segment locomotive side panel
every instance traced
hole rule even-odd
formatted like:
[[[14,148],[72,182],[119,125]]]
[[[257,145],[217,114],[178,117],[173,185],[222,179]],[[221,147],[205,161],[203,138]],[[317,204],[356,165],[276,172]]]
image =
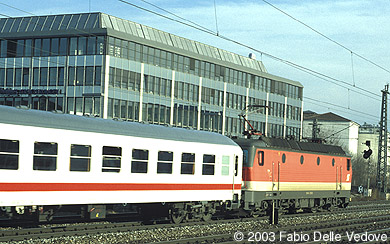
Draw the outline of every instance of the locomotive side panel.
[[[243,197],[246,210],[263,209],[267,208],[267,201],[276,200],[279,204],[289,208],[294,207],[305,207],[337,205],[342,206],[349,202],[352,171],[349,157],[341,155],[332,154],[328,154],[268,147],[261,145],[257,140],[253,144],[250,142],[242,142],[242,146],[243,150],[248,152],[247,160],[253,160],[250,162],[244,162],[243,175]]]

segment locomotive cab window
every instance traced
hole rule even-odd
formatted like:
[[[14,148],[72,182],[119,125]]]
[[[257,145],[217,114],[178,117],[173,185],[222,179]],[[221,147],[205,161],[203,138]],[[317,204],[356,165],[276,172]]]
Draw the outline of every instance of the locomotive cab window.
[[[131,173],[147,173],[148,167],[148,154],[149,156],[148,150],[137,149],[133,149],[132,152],[132,158],[131,169]]]
[[[259,166],[263,166],[264,164],[264,151],[257,151],[257,161]]]
[[[70,171],[77,171],[88,172],[90,171],[91,151],[91,146],[89,145],[78,145],[72,144],[71,146],[70,167]]]
[[[347,159],[347,171],[350,171],[351,165],[351,159]]]
[[[202,175],[214,175],[215,165],[215,155],[209,155],[205,154],[204,153],[203,158]]]
[[[33,170],[54,171],[56,170],[58,144],[53,142],[35,142],[34,145],[33,167]]]
[[[116,172],[116,173],[120,172],[121,164],[122,148],[120,147],[107,146],[103,146],[103,151],[102,168],[102,172]]]
[[[182,153],[181,168],[181,174],[192,174],[192,176],[195,172],[195,154],[193,153]]]
[[[173,152],[165,151],[159,151],[158,154],[157,173],[160,174],[172,174],[173,155]]]
[[[10,140],[0,139],[0,169],[15,170],[19,169],[18,168],[19,152],[19,141],[15,140]]]

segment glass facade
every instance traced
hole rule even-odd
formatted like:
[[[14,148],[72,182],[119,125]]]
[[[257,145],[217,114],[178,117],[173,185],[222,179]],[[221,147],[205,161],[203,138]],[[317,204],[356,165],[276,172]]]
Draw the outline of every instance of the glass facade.
[[[33,109],[52,111],[59,110],[67,113],[171,125],[218,132],[227,135],[240,136],[245,126],[238,116],[249,105],[262,105],[267,107],[250,114],[248,118],[255,129],[269,136],[280,137],[292,136],[299,137],[301,125],[302,91],[303,87],[298,83],[268,74],[263,70],[259,61],[253,60],[215,48],[127,21],[129,28],[123,27],[124,34],[112,34],[103,28],[108,23],[106,18],[111,18],[111,22],[120,22],[117,18],[99,13],[93,14],[65,15],[37,17],[39,19],[52,17],[63,21],[53,31],[53,36],[43,35],[37,26],[46,27],[37,20],[34,28],[30,27],[32,19],[23,27],[27,17],[21,18],[18,29],[0,29],[0,105],[19,106],[27,106]],[[134,37],[135,30],[132,25],[144,29],[144,39]],[[0,23],[13,26],[10,22],[16,19],[0,19]],[[65,23],[68,31],[74,25],[73,33],[61,29]],[[81,25],[90,32],[78,30]],[[73,23],[74,16],[79,16],[78,22]],[[12,36],[12,32],[19,32],[17,38]],[[70,22],[63,22],[67,18]]]

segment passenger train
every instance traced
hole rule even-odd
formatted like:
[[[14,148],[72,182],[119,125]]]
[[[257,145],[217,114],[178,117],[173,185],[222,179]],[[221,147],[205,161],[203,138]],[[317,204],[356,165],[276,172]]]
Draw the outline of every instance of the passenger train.
[[[147,220],[162,217],[177,223],[190,219],[210,220],[213,216],[238,212],[254,216],[266,212],[272,203],[278,208],[290,211],[301,209],[326,208],[333,206],[345,207],[349,201],[352,172],[350,158],[338,147],[261,137],[257,139],[232,139],[217,133],[165,126],[103,119],[10,107],[0,105],[0,219],[33,219],[43,222],[51,220],[63,211],[71,211],[86,219],[102,219],[112,214],[125,213],[135,213]]]

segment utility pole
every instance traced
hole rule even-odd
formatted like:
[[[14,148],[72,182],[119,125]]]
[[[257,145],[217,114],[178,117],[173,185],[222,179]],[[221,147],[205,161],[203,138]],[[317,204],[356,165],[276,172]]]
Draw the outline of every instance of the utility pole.
[[[387,193],[387,96],[389,93],[388,89],[390,88],[388,83],[382,91],[382,103],[381,112],[380,129],[378,149],[378,154],[377,177],[377,187],[378,191],[383,193]]]
[[[312,142],[320,143],[321,142],[321,138],[319,138],[319,134],[320,130],[319,125],[320,125],[322,124],[318,124],[318,119],[313,119],[313,123],[309,123],[309,125],[312,125]]]

